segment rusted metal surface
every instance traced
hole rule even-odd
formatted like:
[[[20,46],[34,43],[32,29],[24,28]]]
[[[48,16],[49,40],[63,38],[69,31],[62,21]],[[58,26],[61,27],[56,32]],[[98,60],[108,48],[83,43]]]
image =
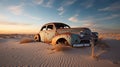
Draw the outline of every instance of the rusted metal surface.
[[[51,41],[52,45],[54,45],[58,42],[56,41],[63,41],[59,39],[63,39],[66,40],[69,45],[73,46],[73,44],[79,44],[83,43],[83,41],[87,43],[89,43],[89,42],[91,38],[92,33],[90,29],[88,28],[69,28],[71,27],[63,23],[47,23],[49,24],[45,24],[41,29],[39,33],[41,41],[44,42],[50,43]]]
[[[41,31],[40,34],[42,43],[43,42],[47,42],[47,43],[51,42],[53,37],[55,36],[55,31],[53,30],[49,31]]]
[[[70,33],[66,33],[64,34],[58,35],[53,38],[52,41],[52,45],[56,45],[57,41],[62,38],[65,39],[66,39],[66,40],[70,46],[71,42],[71,34]]]

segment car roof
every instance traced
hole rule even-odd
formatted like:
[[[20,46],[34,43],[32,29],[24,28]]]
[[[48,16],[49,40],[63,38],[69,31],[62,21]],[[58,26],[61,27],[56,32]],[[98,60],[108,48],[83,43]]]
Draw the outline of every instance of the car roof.
[[[63,24],[67,25],[67,24],[60,22],[48,22],[50,23],[46,23],[45,25],[52,24]]]
[[[44,24],[44,26],[46,25],[55,24],[53,25],[58,26],[62,25],[70,27],[70,26],[64,23],[60,22],[52,22]]]
[[[48,25],[52,24],[57,25],[62,25],[69,26],[70,28],[70,26],[64,23],[60,22],[50,22],[43,25]],[[81,30],[91,30],[89,28],[85,27],[76,27],[74,28],[79,28]]]

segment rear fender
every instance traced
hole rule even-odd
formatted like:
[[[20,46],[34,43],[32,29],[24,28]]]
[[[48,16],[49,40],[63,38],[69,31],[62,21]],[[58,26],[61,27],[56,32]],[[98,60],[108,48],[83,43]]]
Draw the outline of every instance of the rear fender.
[[[69,34],[63,34],[55,36],[52,40],[52,45],[56,45],[58,40],[62,38],[63,38],[67,41],[70,46],[74,45],[72,44],[76,44],[80,43],[81,39],[80,41],[80,36],[76,34],[72,34],[68,33]]]
[[[71,34],[69,33],[65,34],[61,34],[56,36],[52,39],[52,45],[56,45],[58,40],[62,38],[63,39],[65,39],[68,43],[70,46],[71,42]]]

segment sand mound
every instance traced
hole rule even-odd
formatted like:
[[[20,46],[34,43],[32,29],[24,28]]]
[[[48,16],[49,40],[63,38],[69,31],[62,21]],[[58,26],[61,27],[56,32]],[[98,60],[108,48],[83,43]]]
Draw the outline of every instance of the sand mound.
[[[54,45],[51,49],[51,50],[56,51],[66,51],[70,49],[70,46],[60,45],[61,44],[57,45]]]
[[[107,48],[111,48],[110,47],[104,40],[100,38],[98,41],[96,46],[101,49],[103,50]]]
[[[20,44],[26,43],[30,43],[35,41],[33,39],[25,38],[20,40]]]

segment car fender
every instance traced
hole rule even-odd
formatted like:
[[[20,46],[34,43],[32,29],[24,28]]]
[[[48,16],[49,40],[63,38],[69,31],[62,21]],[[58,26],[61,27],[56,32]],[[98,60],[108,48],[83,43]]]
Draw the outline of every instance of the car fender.
[[[80,36],[76,34],[66,33],[68,34],[62,34],[55,36],[52,40],[52,45],[56,45],[56,43],[60,38],[64,38],[68,43],[70,46],[71,46],[76,43],[80,43]]]
[[[58,40],[62,38],[66,40],[70,46],[71,42],[71,34],[69,33],[64,33],[66,34],[61,34],[57,35],[52,39],[52,43],[50,44],[55,45],[56,45]]]

